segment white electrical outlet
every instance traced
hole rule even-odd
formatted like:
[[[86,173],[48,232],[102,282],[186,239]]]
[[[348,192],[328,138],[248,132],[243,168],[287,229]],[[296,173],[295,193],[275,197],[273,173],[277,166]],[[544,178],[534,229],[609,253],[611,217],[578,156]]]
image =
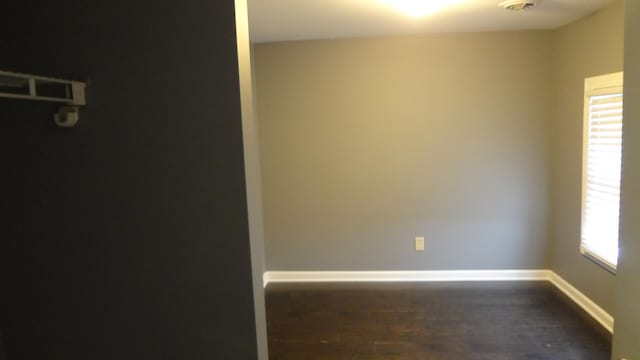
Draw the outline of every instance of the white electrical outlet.
[[[424,251],[424,246],[425,238],[423,237],[415,237],[415,250],[418,251]]]

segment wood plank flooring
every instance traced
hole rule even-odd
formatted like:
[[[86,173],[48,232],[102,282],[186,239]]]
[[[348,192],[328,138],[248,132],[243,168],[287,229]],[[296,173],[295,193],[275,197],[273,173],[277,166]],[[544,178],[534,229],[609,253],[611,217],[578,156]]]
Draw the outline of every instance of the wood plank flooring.
[[[483,282],[477,283],[279,284],[269,284],[266,294],[270,360],[355,359],[441,359],[497,360],[510,359],[553,360],[609,360],[611,348],[611,336],[548,282]]]

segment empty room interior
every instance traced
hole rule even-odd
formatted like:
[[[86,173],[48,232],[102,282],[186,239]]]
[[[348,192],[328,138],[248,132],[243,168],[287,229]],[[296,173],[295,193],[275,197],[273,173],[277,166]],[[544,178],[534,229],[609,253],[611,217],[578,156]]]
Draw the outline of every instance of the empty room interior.
[[[457,359],[640,360],[640,5],[636,0],[310,0],[138,1],[130,2],[64,0],[48,3],[25,1],[6,5],[0,45],[0,140],[3,166],[0,238],[0,360],[139,359],[302,360],[327,359]]]
[[[263,204],[266,298],[270,355],[277,359],[315,358],[516,359],[609,359],[616,303],[616,271],[589,255],[581,222],[589,220],[606,222],[606,216],[582,217],[585,79],[623,72],[624,44],[624,4],[620,1],[542,1],[522,10],[502,9],[496,1],[374,2],[249,2],[249,11]]]

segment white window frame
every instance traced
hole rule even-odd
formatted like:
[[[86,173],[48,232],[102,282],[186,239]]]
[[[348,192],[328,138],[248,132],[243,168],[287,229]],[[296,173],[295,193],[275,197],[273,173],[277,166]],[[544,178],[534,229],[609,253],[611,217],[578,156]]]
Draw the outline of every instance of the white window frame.
[[[582,176],[582,205],[581,222],[580,245],[580,253],[597,264],[614,274],[616,273],[617,263],[612,263],[601,256],[597,252],[592,249],[587,248],[583,242],[583,235],[585,230],[587,197],[588,171],[589,143],[591,127],[591,123],[590,119],[591,113],[591,97],[604,95],[623,94],[623,72],[619,72],[585,79],[584,95],[583,136],[583,153]],[[619,242],[619,233],[615,240]]]

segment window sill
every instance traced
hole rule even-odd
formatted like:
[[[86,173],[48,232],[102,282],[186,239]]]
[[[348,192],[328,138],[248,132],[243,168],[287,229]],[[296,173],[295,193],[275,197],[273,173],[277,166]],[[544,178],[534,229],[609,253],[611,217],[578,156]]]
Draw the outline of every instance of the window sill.
[[[597,265],[614,275],[616,275],[617,267],[602,259],[600,257],[585,249],[581,249],[581,253],[584,257],[593,262]]]

